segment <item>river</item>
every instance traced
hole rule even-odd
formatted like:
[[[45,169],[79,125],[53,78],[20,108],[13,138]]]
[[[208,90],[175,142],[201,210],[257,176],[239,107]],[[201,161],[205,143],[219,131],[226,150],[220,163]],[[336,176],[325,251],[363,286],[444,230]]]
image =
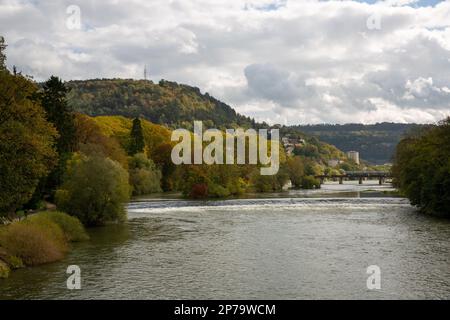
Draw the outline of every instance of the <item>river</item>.
[[[72,252],[62,261],[46,265],[14,271],[8,279],[0,280],[0,299],[7,299],[208,299],[450,299],[450,221],[420,214],[403,198],[387,196],[386,191],[392,190],[388,185],[378,186],[376,182],[366,182],[362,185],[346,181],[344,185],[325,184],[321,190],[303,191],[289,191],[281,193],[256,195],[241,199],[213,201],[188,201],[165,195],[133,200],[127,207],[129,220],[124,224],[90,229],[91,241],[74,244]],[[68,290],[66,286],[66,269],[68,265],[78,265],[81,269],[81,290]],[[369,265],[377,265],[381,271],[381,289],[367,289],[366,281],[369,276],[366,272]]]

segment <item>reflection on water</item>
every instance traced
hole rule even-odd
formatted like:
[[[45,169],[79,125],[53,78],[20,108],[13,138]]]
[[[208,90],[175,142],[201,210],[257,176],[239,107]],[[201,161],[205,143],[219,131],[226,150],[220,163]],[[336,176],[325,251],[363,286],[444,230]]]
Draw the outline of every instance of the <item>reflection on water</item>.
[[[17,271],[8,279],[0,281],[0,298],[122,298],[159,299],[164,298],[195,299],[199,298],[232,299],[360,298],[379,299],[426,298],[450,298],[450,243],[450,221],[420,215],[404,198],[387,197],[384,192],[391,190],[388,185],[379,186],[375,183],[361,186],[346,181],[344,185],[331,184],[314,191],[293,191],[277,194],[263,194],[253,198],[211,201],[188,201],[159,195],[131,202],[128,207],[129,221],[125,224],[90,230],[92,241],[75,245],[70,255],[62,262]],[[78,291],[67,290],[65,269],[71,264],[80,265],[82,272],[82,289]],[[369,291],[366,287],[366,267],[373,264],[381,266],[382,290]]]

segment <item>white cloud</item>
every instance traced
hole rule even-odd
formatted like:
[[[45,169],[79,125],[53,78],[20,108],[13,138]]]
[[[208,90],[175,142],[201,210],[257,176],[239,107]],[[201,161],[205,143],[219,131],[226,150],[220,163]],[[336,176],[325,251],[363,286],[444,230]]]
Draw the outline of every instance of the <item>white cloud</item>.
[[[0,29],[8,43],[8,62],[41,81],[54,73],[66,80],[109,77],[142,78],[145,63],[153,80],[168,79],[197,86],[236,108],[240,112],[266,121],[285,123],[398,121],[403,122],[432,122],[450,114],[450,0],[444,1],[434,6],[418,6],[415,0],[388,0],[371,4],[352,1],[326,1],[304,0],[293,1],[257,0],[246,1],[230,0],[161,0],[103,1],[81,0],[48,1],[0,0]],[[81,8],[82,30],[70,30],[66,28],[66,8],[74,3]],[[380,30],[368,30],[366,21],[374,13],[380,17]]]

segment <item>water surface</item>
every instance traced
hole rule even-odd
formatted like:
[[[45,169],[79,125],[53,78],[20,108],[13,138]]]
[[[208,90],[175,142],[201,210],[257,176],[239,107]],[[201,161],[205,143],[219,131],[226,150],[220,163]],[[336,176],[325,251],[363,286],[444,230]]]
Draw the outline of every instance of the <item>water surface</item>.
[[[160,195],[135,200],[128,205],[128,223],[89,230],[92,240],[76,245],[64,261],[42,266],[15,271],[8,280],[0,280],[0,298],[22,299],[26,298],[137,299],[358,299],[450,299],[450,221],[421,215],[404,198],[390,197],[384,192],[392,190],[388,185],[379,186],[374,182],[360,186],[346,181],[344,185],[332,184],[324,185],[322,190],[304,191],[292,191],[275,194],[254,195],[250,198],[214,201],[191,201],[178,199],[174,196]],[[66,288],[66,267],[72,264],[80,266],[82,273],[82,290],[71,291]],[[381,290],[368,290],[366,286],[366,267],[377,264],[381,269]]]

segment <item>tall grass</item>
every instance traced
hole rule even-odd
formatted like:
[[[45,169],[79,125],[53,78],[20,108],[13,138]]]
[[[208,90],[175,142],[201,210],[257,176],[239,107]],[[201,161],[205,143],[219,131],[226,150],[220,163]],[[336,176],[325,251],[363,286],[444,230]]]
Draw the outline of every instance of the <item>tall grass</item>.
[[[72,242],[84,241],[90,239],[84,228],[81,222],[75,217],[69,215],[63,212],[55,211],[48,211],[46,212],[42,212],[38,214],[28,217],[27,221],[36,222],[39,224],[42,219],[48,219],[57,224],[62,230],[67,241]]]
[[[56,261],[63,258],[65,252],[61,244],[56,243],[53,237],[49,237],[49,234],[41,227],[31,224],[19,222],[20,223],[13,223],[3,229],[0,235],[0,245],[7,250],[9,254],[21,258],[26,265],[36,265]],[[56,224],[53,225],[57,228],[52,229],[60,228]]]
[[[4,250],[11,256],[19,258],[27,265],[36,265],[56,261],[63,258],[69,247],[69,241],[79,241],[89,239],[79,220],[64,213],[60,212],[43,212],[30,216],[22,221],[14,222],[7,226],[0,228],[0,247]]]

